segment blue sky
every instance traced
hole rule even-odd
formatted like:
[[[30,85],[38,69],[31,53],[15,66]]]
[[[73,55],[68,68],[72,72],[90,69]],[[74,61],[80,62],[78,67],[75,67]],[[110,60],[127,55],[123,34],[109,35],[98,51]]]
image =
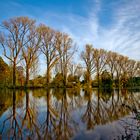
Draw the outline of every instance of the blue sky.
[[[103,48],[107,50],[111,50],[128,56],[133,59],[140,60],[140,0],[0,0],[0,22],[9,18],[19,16],[28,16],[34,19],[39,23],[44,23],[49,26],[55,29],[68,33],[74,40],[79,48],[79,53],[83,50],[83,46],[87,43],[91,43],[94,47],[99,48]]]

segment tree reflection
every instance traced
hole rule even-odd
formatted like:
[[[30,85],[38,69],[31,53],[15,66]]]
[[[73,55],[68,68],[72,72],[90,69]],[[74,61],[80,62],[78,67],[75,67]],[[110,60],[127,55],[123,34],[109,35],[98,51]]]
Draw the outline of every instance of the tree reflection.
[[[119,118],[129,114],[130,111],[126,108],[122,108],[122,104],[134,103],[132,101],[133,98],[131,98],[131,101],[128,100],[128,94],[129,93],[125,94],[121,92],[122,93],[120,96],[120,92],[116,93],[115,90],[107,90],[107,91],[96,89],[98,90],[94,90],[88,89],[89,90],[85,90],[85,92],[84,97],[86,102],[87,102],[86,106],[86,110],[82,117],[82,121],[85,123],[86,123],[87,130],[93,129],[95,125],[104,124],[111,122],[115,120],[119,119]]]
[[[12,96],[13,96],[9,90],[5,89],[4,89],[0,91],[0,118],[2,114],[11,106],[12,106]]]
[[[138,94],[131,91],[130,92],[129,94],[127,90],[125,90],[127,96],[128,97],[124,99],[127,99],[125,103],[123,103],[122,108],[122,109],[126,109],[130,111],[131,113],[125,120],[125,118],[120,120],[120,124],[124,129],[125,133],[123,135],[122,133],[122,138],[125,139],[135,139],[139,140],[140,138],[140,117],[139,106],[139,102],[140,96],[138,92]],[[129,118],[129,122],[128,120]]]
[[[16,110],[16,97],[17,99],[16,95],[16,91],[14,89],[13,91],[13,95],[12,99],[13,97],[12,104],[13,102],[12,109],[12,110],[9,115],[3,122],[2,127],[1,134],[3,134],[3,131],[5,133],[7,137],[14,139],[22,139],[23,137],[21,126],[20,122],[18,121],[22,118],[21,117],[17,111]],[[8,129],[7,127],[8,124]],[[5,129],[7,130],[4,130]]]
[[[123,116],[127,114],[128,114],[128,110],[124,110],[122,109],[122,105],[125,100],[123,100],[123,99],[120,95],[119,90],[116,95],[116,93],[114,93],[114,90],[111,90],[106,92],[104,91],[98,91],[98,96],[98,98],[102,98],[100,100],[101,111],[100,109],[101,115],[101,122],[102,124],[106,124],[107,122],[111,122],[118,119]],[[109,96],[107,98],[109,99],[105,100],[103,99],[107,97],[105,96]],[[103,96],[99,97],[101,95]],[[102,93],[99,93],[100,92]]]
[[[50,91],[52,90],[48,89],[47,88],[46,95],[46,109],[47,107],[46,118],[44,122],[43,122],[41,127],[43,138],[44,139],[49,139],[47,140],[54,139],[54,132],[56,128],[56,119],[58,118],[58,114],[56,110],[53,107],[51,103],[51,93]]]
[[[83,104],[83,99],[81,95],[80,94],[80,88],[69,88],[71,89],[67,89],[67,94],[70,99],[69,106],[69,107],[71,111],[75,109],[80,108]]]
[[[65,140],[71,139],[69,138],[72,137],[76,131],[77,127],[77,126],[76,122],[73,119],[71,115],[72,115],[70,110],[72,110],[68,107],[70,107],[69,104],[70,100],[69,102],[68,99],[67,93],[65,88],[64,90],[63,88],[62,93],[58,93],[61,95],[59,106],[59,113],[58,117],[59,115],[58,121],[56,126],[55,135],[55,139],[60,140],[64,139]]]
[[[125,138],[134,131],[136,130],[140,120],[139,118],[140,114],[138,109],[140,108],[139,100],[140,96],[139,92],[134,93],[125,89],[117,90],[111,90],[87,89],[83,91],[79,89],[66,89],[60,88],[58,89],[53,89],[30,91],[27,90],[24,92],[20,90],[12,90],[12,94],[9,94],[10,92],[2,96],[0,94],[0,105],[5,106],[5,110],[2,110],[2,114],[0,118],[0,133],[2,138],[11,139],[45,139],[52,140],[50,139],[62,140],[60,139],[68,140],[84,127],[86,127],[86,130],[96,129],[96,126],[101,126],[105,124],[107,126],[109,122],[113,123],[118,121],[125,132],[118,132]],[[129,115],[131,116],[132,124],[127,121]],[[132,122],[136,122],[133,130],[132,130],[134,123]],[[81,116],[81,122],[79,119]],[[131,127],[128,126],[131,124]],[[123,118],[127,118],[126,120]],[[127,133],[131,131],[131,133]]]
[[[87,105],[86,110],[83,116],[82,117],[82,121],[87,124],[87,130],[93,129],[95,124],[94,112],[95,112],[94,104],[92,102],[92,90],[90,89],[86,90],[85,91],[85,97],[87,101]]]
[[[37,120],[37,115],[36,108],[32,107],[31,104],[30,98],[28,90],[26,90],[25,93],[26,100],[24,101],[26,101],[25,106],[25,114],[22,120],[22,124],[21,128],[25,130],[23,131],[26,131],[26,134],[28,131],[28,139],[32,138],[32,137],[40,139],[41,135],[40,137],[39,126],[40,125],[39,122]]]

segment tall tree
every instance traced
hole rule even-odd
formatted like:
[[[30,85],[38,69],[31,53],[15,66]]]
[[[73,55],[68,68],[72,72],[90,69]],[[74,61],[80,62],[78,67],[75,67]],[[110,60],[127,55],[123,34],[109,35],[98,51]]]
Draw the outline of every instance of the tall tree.
[[[124,56],[118,54],[115,62],[115,67],[116,77],[118,81],[118,85],[120,88],[120,83],[121,85],[120,80],[122,72],[122,69]]]
[[[0,58],[0,87],[8,86],[8,85],[10,81],[10,69],[8,65],[6,64],[2,58],[1,56]]]
[[[117,57],[117,53],[109,51],[107,54],[107,69],[109,69],[109,72],[111,73],[111,77],[113,81],[114,80],[115,66],[115,62]]]
[[[127,73],[129,78],[130,78],[131,82],[131,86],[133,86],[133,78],[137,76],[138,76],[138,72],[140,68],[140,62],[138,61],[134,61],[136,60],[129,59],[128,62],[129,65],[127,69]]]
[[[124,88],[125,87],[129,77],[128,76],[129,60],[129,58],[125,56],[123,56],[123,59],[121,63],[123,63],[121,65],[122,69],[121,76],[121,84]]]
[[[86,73],[84,74],[86,74],[86,78],[89,85],[91,85],[91,77],[92,75],[95,71],[94,58],[93,53],[93,49],[92,45],[87,44],[85,47],[85,52],[84,50],[81,54],[81,57],[85,64],[86,69]]]
[[[95,49],[94,47],[93,52],[93,56],[94,60],[92,61],[94,61],[95,69],[97,77],[98,83],[98,88],[100,84],[99,83],[100,79],[100,75],[103,71],[105,67],[107,60],[107,58],[106,51],[102,49]]]
[[[58,54],[59,60],[59,62],[58,62],[60,66],[60,73],[62,73],[64,80],[64,85],[66,85],[67,81],[68,70],[68,66],[70,62],[70,60],[74,54],[75,50],[76,52],[75,44],[74,46],[73,41],[70,37],[70,36],[64,33],[57,32],[56,37],[56,46]]]
[[[13,69],[13,85],[15,88],[16,84],[16,67],[19,62],[20,62],[20,58],[19,56],[23,47],[32,39],[29,37],[28,36],[30,29],[31,28],[32,28],[35,22],[35,21],[30,19],[27,17],[15,17],[17,18],[12,18],[8,20],[3,22],[1,26],[5,30],[1,32],[0,37],[0,42],[4,50],[4,56],[11,62]]]
[[[50,73],[52,69],[56,63],[58,59],[58,57],[56,49],[56,32],[52,29],[44,25],[40,25],[40,27],[38,29],[38,33],[40,34],[41,38],[41,43],[40,48],[41,52],[45,55],[47,68],[46,75],[46,81],[47,85],[49,84],[50,80]]]
[[[137,75],[138,76],[140,77],[140,61],[137,61],[137,71],[136,69],[137,73],[136,71]]]
[[[25,67],[26,75],[25,86],[28,86],[29,82],[30,74],[30,72],[33,72],[31,71],[35,66],[36,65],[37,65],[39,55],[38,51],[40,42],[40,35],[39,37],[36,31],[36,27],[34,26],[33,26],[29,33],[28,38],[30,38],[30,41],[27,43],[25,45],[22,49],[22,56],[24,61],[23,62],[23,63]]]

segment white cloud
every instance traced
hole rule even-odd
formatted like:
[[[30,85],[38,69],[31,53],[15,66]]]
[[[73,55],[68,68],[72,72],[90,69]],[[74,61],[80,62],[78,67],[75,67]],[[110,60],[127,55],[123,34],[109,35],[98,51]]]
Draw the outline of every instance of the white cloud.
[[[77,43],[80,49],[78,50],[82,50],[84,45],[87,43],[91,44],[92,43],[94,47],[99,48],[103,48],[109,50],[115,51],[124,55],[126,55],[134,59],[136,59],[140,60],[140,2],[139,0],[131,1],[131,0],[121,3],[119,3],[116,7],[116,4],[114,4],[114,8],[112,12],[113,19],[113,23],[111,23],[110,27],[106,27],[102,26],[99,22],[99,17],[97,13],[102,12],[106,9],[101,9],[101,0],[95,0],[94,3],[93,10],[89,9],[89,16],[87,17],[83,17],[78,15],[68,14],[64,14],[60,16],[59,14],[56,14],[54,19],[57,19],[59,26],[58,28],[63,31],[69,33],[72,37]]]
[[[119,53],[126,55],[134,59],[138,59],[140,60],[140,20],[140,1],[136,0],[135,1],[127,1],[127,3],[124,3],[117,8],[114,13],[114,22],[110,28],[108,29],[103,28],[105,27],[99,27],[101,30],[102,31],[100,35],[98,33],[98,39],[94,41],[99,46],[103,48],[111,50],[116,51]]]
[[[55,29],[68,33],[74,40],[79,48],[79,55],[81,51],[82,51],[85,44],[93,44],[94,47],[99,48],[103,48],[107,50],[111,50],[128,56],[131,58],[135,59],[140,60],[140,1],[136,0],[116,1],[111,2],[110,6],[114,7],[113,8],[112,15],[112,21],[107,21],[110,22],[109,26],[103,26],[100,22],[99,18],[99,13],[103,12],[107,9],[102,9],[103,3],[104,5],[103,0],[94,0],[93,2],[89,1],[91,2],[91,6],[88,11],[88,16],[84,16],[72,13],[61,13],[63,12],[54,13],[50,11],[42,12],[41,16],[37,18],[36,15],[31,15],[36,18],[37,21],[45,23]],[[39,8],[35,7],[36,13],[41,13],[41,8]],[[45,64],[45,60],[41,59],[41,68],[44,68],[43,64]],[[15,3],[14,3],[12,4],[16,7],[20,7],[21,6]],[[41,71],[42,74],[45,71]]]

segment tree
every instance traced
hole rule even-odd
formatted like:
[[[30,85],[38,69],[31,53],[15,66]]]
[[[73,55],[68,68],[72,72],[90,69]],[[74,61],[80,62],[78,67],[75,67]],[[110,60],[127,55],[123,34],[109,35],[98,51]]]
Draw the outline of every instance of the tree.
[[[139,61],[134,61],[136,60],[129,59],[128,62],[129,65],[127,70],[128,78],[130,79],[131,85],[132,87],[133,85],[133,78],[137,76],[138,76],[138,72],[140,67],[140,65]]]
[[[115,69],[116,75],[118,86],[119,88],[120,84],[120,80],[122,72],[123,58],[124,60],[123,56],[118,54],[115,62]]]
[[[52,83],[55,87],[59,87],[63,86],[64,77],[63,77],[62,73],[60,73],[58,72],[55,76],[52,82]]]
[[[107,54],[107,69],[109,69],[109,72],[110,70],[112,80],[114,80],[115,66],[115,62],[117,57],[117,53],[109,51]]]
[[[89,85],[91,85],[91,77],[92,75],[95,71],[94,58],[92,45],[87,44],[85,47],[85,52],[84,50],[81,54],[81,57],[85,64],[86,68],[86,73],[85,71],[86,79]]]
[[[46,76],[46,80],[47,86],[50,82],[50,73],[52,69],[58,60],[58,57],[56,49],[56,32],[52,29],[44,25],[40,25],[38,29],[38,32],[41,37],[41,42],[40,49],[41,51],[45,56],[47,68]]]
[[[70,62],[70,60],[74,54],[75,50],[76,52],[75,44],[74,46],[72,39],[69,37],[70,36],[64,33],[57,32],[56,35],[56,41],[57,39],[56,46],[57,50],[59,59],[58,63],[60,67],[60,74],[61,72],[64,78],[64,85],[66,85],[68,72],[68,66]]]
[[[127,82],[128,76],[127,69],[128,71],[128,57],[127,57],[120,55],[120,61],[116,61],[119,62],[118,65],[118,69],[116,70],[120,70],[119,74],[119,77],[117,73],[117,79],[119,84],[118,85],[122,87],[125,87]],[[119,68],[120,66],[120,69]]]
[[[21,58],[19,56],[23,47],[32,39],[29,37],[28,37],[30,29],[35,26],[34,25],[35,21],[30,19],[27,17],[15,17],[17,18],[12,18],[8,20],[3,22],[2,25],[1,25],[4,30],[0,35],[0,42],[4,50],[4,56],[11,62],[13,69],[13,85],[15,88],[16,84],[16,67],[19,62],[20,62]]]
[[[113,80],[110,73],[108,71],[104,70],[101,75],[102,81],[102,87],[105,89],[112,88],[112,82]]]
[[[24,72],[24,68],[21,66],[19,66],[15,69],[17,69],[17,74],[16,72],[17,77],[17,81],[20,86],[23,86],[24,84],[25,79]]]
[[[23,60],[23,64],[25,67],[26,75],[25,86],[28,86],[30,76],[30,72],[32,72],[31,69],[32,71],[35,66],[36,64],[37,66],[39,54],[38,51],[40,43],[40,38],[37,33],[36,31],[36,27],[34,25],[30,30],[30,32],[28,36],[29,39],[30,37],[30,41],[26,43],[24,47],[22,49],[22,55],[24,62]]]
[[[94,47],[93,52],[93,61],[95,62],[93,62],[95,66],[95,69],[97,77],[98,83],[98,88],[100,84],[99,80],[100,82],[100,75],[103,71],[107,62],[107,58],[106,51],[102,49],[95,49]]]
[[[8,65],[3,61],[2,57],[0,57],[0,87],[7,86],[8,85],[10,81],[9,82],[10,78],[10,69]]]

